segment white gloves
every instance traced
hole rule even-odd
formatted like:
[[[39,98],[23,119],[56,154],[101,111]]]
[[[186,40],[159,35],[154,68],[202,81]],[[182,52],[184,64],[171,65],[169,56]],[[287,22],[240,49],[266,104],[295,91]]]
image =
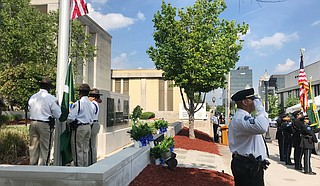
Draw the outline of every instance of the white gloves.
[[[254,99],[254,103],[255,109],[256,111],[258,116],[261,115],[266,115],[264,116],[268,117],[268,115],[265,110],[265,109],[262,104],[260,100],[258,99]]]

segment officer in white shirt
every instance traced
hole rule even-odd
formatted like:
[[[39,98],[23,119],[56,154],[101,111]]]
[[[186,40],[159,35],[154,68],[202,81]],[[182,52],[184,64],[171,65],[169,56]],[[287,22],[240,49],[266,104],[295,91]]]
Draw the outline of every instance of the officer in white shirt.
[[[47,165],[49,160],[51,147],[52,147],[53,132],[54,126],[50,127],[49,122],[49,117],[55,118],[59,118],[61,114],[61,110],[57,102],[57,99],[52,95],[47,92],[52,88],[54,88],[49,78],[43,78],[39,83],[41,89],[37,93],[31,96],[28,101],[28,106],[30,117],[31,122],[29,131],[30,139],[29,153],[30,155],[30,165]]]
[[[70,124],[72,130],[71,137],[71,147],[73,159],[74,166],[86,167],[90,164],[88,162],[89,144],[91,133],[91,125],[93,122],[93,118],[94,112],[91,101],[89,100],[88,95],[91,87],[87,84],[81,84],[79,90],[80,100],[76,101],[73,105],[68,116],[67,123]]]
[[[98,89],[94,88],[90,91],[89,95],[89,99],[92,103],[92,106],[94,110],[93,123],[91,126],[91,136],[90,140],[89,159],[89,165],[90,165],[97,162],[97,135],[100,129],[100,125],[98,120],[99,116],[99,103],[103,102],[102,101],[99,97],[103,94],[100,94]]]
[[[231,99],[236,102],[238,108],[229,125],[229,149],[233,154],[232,156],[231,167],[235,182],[235,186],[264,186],[264,168],[265,170],[270,163],[266,160],[267,156],[267,147],[262,135],[267,132],[269,125],[268,115],[262,105],[261,101],[254,96],[254,88],[239,91],[233,95]],[[257,115],[255,118],[250,115],[256,109]]]

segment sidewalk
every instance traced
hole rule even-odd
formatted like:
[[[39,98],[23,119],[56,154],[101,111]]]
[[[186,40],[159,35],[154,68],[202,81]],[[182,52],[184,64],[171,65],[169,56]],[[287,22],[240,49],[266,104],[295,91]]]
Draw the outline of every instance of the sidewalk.
[[[293,166],[286,165],[282,162],[279,161],[279,157],[277,141],[273,140],[273,143],[268,143],[268,147],[270,155],[269,162],[270,160],[271,164],[265,172],[265,186],[278,186],[283,185],[298,186],[303,185],[314,186],[319,185],[320,175],[320,156],[312,155],[311,162],[311,166],[313,170],[318,175],[306,175],[300,171],[295,170]],[[205,169],[216,170],[220,172],[224,172],[232,176],[232,173],[230,167],[231,158],[231,154],[228,147],[217,143],[221,156],[204,152],[197,151],[191,150],[179,149],[175,149],[175,153],[177,154],[178,166],[185,167],[191,167]],[[293,154],[291,155],[292,159],[293,159]]]

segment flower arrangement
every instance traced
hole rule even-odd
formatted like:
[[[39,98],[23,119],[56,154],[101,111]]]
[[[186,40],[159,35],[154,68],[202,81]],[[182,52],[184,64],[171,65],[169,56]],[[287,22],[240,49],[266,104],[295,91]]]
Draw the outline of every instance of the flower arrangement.
[[[161,134],[166,132],[168,127],[168,122],[165,120],[156,120],[154,124],[154,127],[159,131],[157,132]]]
[[[173,151],[174,145],[174,141],[173,137],[168,137],[166,136],[163,141],[162,141],[154,146],[154,147],[150,149],[150,155],[155,159],[161,159],[162,165],[167,158],[169,152],[170,156]]]
[[[142,145],[142,146],[146,146],[147,143],[151,141],[153,141],[152,130],[152,129],[147,123],[141,124],[142,123],[134,125],[133,125],[131,130],[127,132],[129,133],[131,138],[136,141],[140,141]]]

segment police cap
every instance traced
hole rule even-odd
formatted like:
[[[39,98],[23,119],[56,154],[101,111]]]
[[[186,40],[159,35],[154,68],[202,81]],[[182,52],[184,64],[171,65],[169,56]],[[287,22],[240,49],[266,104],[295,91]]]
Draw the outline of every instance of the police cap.
[[[245,89],[237,92],[230,98],[234,101],[240,101],[246,99],[252,98],[255,99],[256,97],[254,95],[254,89],[252,88],[248,89]]]
[[[295,111],[291,114],[295,117],[297,117],[298,114],[303,113],[299,110]]]

